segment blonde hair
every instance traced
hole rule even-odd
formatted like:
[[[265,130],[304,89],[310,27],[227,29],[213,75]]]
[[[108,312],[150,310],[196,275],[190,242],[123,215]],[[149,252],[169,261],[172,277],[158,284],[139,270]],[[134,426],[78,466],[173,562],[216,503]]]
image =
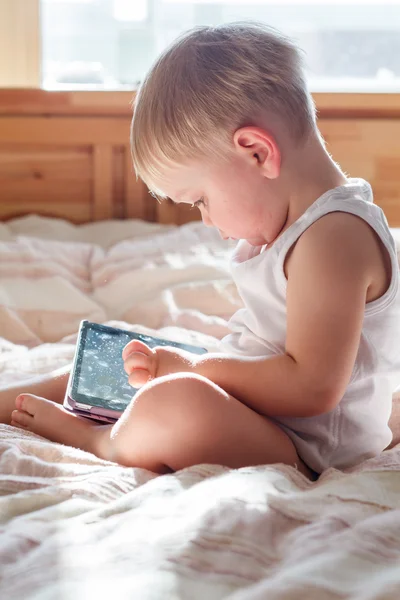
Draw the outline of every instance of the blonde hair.
[[[132,157],[136,173],[154,190],[165,166],[169,164],[179,164],[190,158],[214,157],[216,153],[228,154],[228,144],[232,144],[233,132],[244,125],[256,125],[256,118],[263,114],[280,117],[294,141],[301,141],[315,125],[315,109],[305,81],[300,51],[289,39],[273,29],[261,24],[235,23],[216,27],[199,27],[182,35],[161,55],[149,71],[136,96],[131,132]]]

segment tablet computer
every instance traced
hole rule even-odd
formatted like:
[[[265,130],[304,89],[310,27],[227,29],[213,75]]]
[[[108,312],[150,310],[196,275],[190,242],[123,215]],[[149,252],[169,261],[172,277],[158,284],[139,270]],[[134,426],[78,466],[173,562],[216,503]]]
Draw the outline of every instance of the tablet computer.
[[[80,326],[73,365],[68,382],[64,403],[65,408],[79,415],[103,422],[115,422],[121,415],[130,402],[137,390],[128,384],[128,376],[125,371],[122,356],[123,349],[131,340],[136,339],[143,342],[150,347],[161,346],[168,346],[183,349],[196,354],[203,354],[208,351],[201,347],[181,343],[94,323],[84,320]]]

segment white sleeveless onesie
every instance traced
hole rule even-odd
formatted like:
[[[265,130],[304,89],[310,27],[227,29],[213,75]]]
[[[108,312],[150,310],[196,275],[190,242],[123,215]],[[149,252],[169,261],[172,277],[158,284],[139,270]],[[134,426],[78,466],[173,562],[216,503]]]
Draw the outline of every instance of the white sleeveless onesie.
[[[284,232],[269,249],[262,251],[243,240],[239,242],[232,259],[232,274],[245,307],[237,311],[230,320],[231,333],[222,340],[222,349],[230,353],[251,356],[273,356],[285,353],[286,326],[286,292],[287,282],[284,272],[284,263],[287,252],[310,225],[328,213],[339,211],[354,214],[366,221],[380,238],[390,256],[392,272],[390,285],[385,294],[376,300],[366,304],[359,349],[350,381],[342,400],[332,411],[318,416],[304,418],[278,417],[273,418],[293,441],[299,455],[308,466],[319,474],[328,467],[345,468],[377,455],[391,443],[392,435],[388,425],[392,404],[392,393],[400,384],[400,303],[399,272],[395,244],[382,209],[373,204],[371,185],[360,179],[349,179],[347,184],[328,191],[310,206],[303,215]]]

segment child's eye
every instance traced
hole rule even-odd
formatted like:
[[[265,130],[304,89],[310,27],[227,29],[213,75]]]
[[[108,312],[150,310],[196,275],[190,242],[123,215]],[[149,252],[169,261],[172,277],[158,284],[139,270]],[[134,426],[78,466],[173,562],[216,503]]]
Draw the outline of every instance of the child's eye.
[[[201,197],[200,199],[192,204],[192,208],[195,207],[199,207],[200,205],[204,205],[204,197]]]

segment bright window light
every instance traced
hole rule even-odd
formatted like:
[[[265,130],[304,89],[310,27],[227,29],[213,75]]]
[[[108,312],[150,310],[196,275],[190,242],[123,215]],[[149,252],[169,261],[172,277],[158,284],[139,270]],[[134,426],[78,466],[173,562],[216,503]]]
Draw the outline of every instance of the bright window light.
[[[147,8],[147,0],[114,0],[114,18],[118,21],[126,21],[137,22],[144,21],[147,17],[148,13]]]
[[[248,20],[265,22],[291,36],[304,51],[310,87],[313,91],[400,92],[400,0],[148,0],[41,0],[43,47],[43,86],[52,89],[78,88],[89,89],[135,89],[142,79],[157,55],[181,33],[198,25],[217,25],[228,22]]]

